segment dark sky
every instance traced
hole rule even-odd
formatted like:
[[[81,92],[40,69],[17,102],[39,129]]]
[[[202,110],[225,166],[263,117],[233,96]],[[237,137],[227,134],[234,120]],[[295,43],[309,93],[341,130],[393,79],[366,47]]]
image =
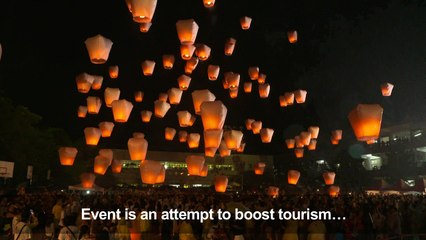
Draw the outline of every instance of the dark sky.
[[[63,128],[75,139],[83,137],[83,127],[97,125],[100,121],[113,120],[111,111],[104,104],[99,115],[90,115],[85,119],[77,119],[76,108],[85,104],[86,96],[103,96],[104,87],[120,87],[122,97],[133,101],[133,92],[138,89],[145,92],[144,102],[135,104],[129,123],[117,124],[111,139],[102,139],[100,145],[107,147],[126,147],[127,140],[133,131],[141,131],[147,134],[151,150],[188,151],[185,144],[164,141],[164,127],[178,127],[176,112],[180,110],[193,111],[191,91],[209,88],[228,108],[227,125],[238,129],[248,117],[263,121],[264,126],[276,129],[272,144],[262,144],[259,137],[244,130],[248,153],[282,153],[284,139],[293,136],[310,125],[321,126],[320,137],[325,140],[318,145],[325,149],[329,146],[329,131],[341,127],[348,142],[356,141],[347,121],[347,114],[358,103],[379,103],[385,108],[383,126],[391,125],[414,119],[424,120],[426,90],[426,7],[424,1],[326,1],[269,1],[217,0],[214,9],[203,8],[202,0],[159,0],[150,32],[140,34],[138,26],[132,19],[123,0],[8,1],[0,2],[0,41],[3,47],[3,55],[0,65],[0,89],[17,104],[21,104],[43,117],[43,125]],[[153,118],[150,124],[141,124],[139,112],[145,109],[153,110],[153,102],[160,93],[177,86],[176,79],[183,71],[184,62],[179,57],[179,43],[175,26],[176,20],[194,18],[200,27],[197,38],[197,43],[204,43],[212,47],[212,54],[208,62],[201,62],[193,74],[190,89],[185,92],[180,105],[172,107],[164,119]],[[227,91],[222,88],[221,81],[212,82],[207,80],[206,70],[209,63],[221,65],[221,72],[233,71],[241,74],[241,85],[238,99],[230,99]],[[100,33],[114,42],[108,62],[103,65],[91,65],[84,43],[85,39]],[[243,92],[242,83],[248,80],[247,67],[258,65],[272,87],[269,99],[260,99],[257,93],[257,84],[253,84],[253,92],[248,95]],[[82,94],[76,91],[75,76],[82,72],[104,75],[103,90]],[[280,109],[278,95],[300,88],[308,90],[307,103]],[[146,59],[153,59],[158,63],[153,77],[144,77],[139,64]],[[161,56],[166,53],[174,54],[177,61],[172,72],[162,69]],[[233,57],[223,55],[224,40],[230,37],[238,39]],[[382,98],[379,85],[383,82],[395,83],[394,94],[388,98]],[[244,31],[240,29],[239,18],[246,15],[253,18],[251,30]],[[108,79],[107,66],[120,65],[120,76],[118,80]],[[292,45],[287,42],[286,31],[296,29],[299,35],[299,43]],[[196,123],[190,132],[201,132],[203,127],[199,116]]]

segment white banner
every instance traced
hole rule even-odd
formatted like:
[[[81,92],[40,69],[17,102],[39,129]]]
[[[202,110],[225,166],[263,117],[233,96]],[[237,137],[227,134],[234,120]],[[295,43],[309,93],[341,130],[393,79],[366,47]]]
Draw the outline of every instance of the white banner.
[[[12,178],[13,176],[14,166],[14,162],[0,161],[0,177],[7,178]]]
[[[27,168],[27,179],[30,179],[31,180],[33,176],[33,166],[29,165]]]

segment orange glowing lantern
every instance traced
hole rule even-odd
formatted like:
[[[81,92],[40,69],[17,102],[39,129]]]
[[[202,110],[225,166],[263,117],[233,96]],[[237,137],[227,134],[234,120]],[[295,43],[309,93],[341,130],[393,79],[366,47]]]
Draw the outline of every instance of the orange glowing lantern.
[[[154,115],[159,118],[163,118],[166,114],[170,108],[170,104],[164,101],[156,100],[154,103]]]
[[[178,134],[179,142],[180,142],[182,143],[187,141],[187,137],[188,135],[187,131],[179,131]]]
[[[79,118],[85,118],[87,114],[87,107],[85,106],[79,106],[78,109],[77,114]]]
[[[191,93],[192,97],[194,109],[196,114],[200,115],[201,111],[200,107],[203,102],[211,101],[215,101],[216,98],[214,94],[209,91],[208,89],[203,89],[205,90],[196,90]]]
[[[280,95],[279,97],[279,101],[280,107],[286,107],[287,106],[287,102],[284,95]]]
[[[98,126],[101,131],[101,136],[104,137],[110,137],[112,133],[114,127],[114,123],[113,122],[103,121],[105,122],[100,122]]]
[[[227,113],[227,109],[225,106],[221,101],[214,101],[210,102],[203,102],[200,107],[201,111],[202,122],[203,124],[204,130],[217,129],[222,129],[226,118]]]
[[[332,137],[330,139],[332,145],[338,145],[339,144],[339,140],[335,139]]]
[[[135,132],[132,134],[133,138],[145,138],[145,134],[141,132]]]
[[[111,79],[115,79],[118,78],[119,74],[119,67],[116,65],[112,66],[110,66],[109,69],[109,75]]]
[[[223,88],[225,89],[229,89],[229,85],[227,79],[226,81],[226,77],[222,80]]]
[[[204,165],[199,175],[199,176],[204,177],[206,177],[208,174],[208,165]]]
[[[95,36],[87,39],[86,39],[85,43],[90,59],[93,64],[104,64],[108,59],[110,51],[112,47],[113,43],[110,39],[106,38],[99,34]]]
[[[233,130],[227,130],[229,131],[225,131],[223,135],[224,136],[224,140],[228,149],[231,150],[235,150],[239,148],[243,137],[243,133],[241,131]]]
[[[298,158],[303,158],[304,154],[304,149],[302,148],[295,148],[294,152],[297,159]]]
[[[196,51],[195,52],[197,57],[202,61],[204,61],[208,59],[210,55],[211,51],[211,48],[208,46],[204,44],[200,44],[196,47]]]
[[[189,135],[188,133],[187,140],[188,146],[190,149],[197,148],[199,147],[200,135],[201,134],[195,133],[190,133]]]
[[[139,27],[140,31],[140,32],[144,33],[148,32],[150,28],[152,25],[152,23],[150,22],[146,23],[140,23]]]
[[[274,130],[270,128],[263,128],[260,130],[260,134],[262,143],[270,143],[272,139],[274,132]]]
[[[122,123],[127,122],[133,108],[133,104],[130,102],[124,99],[120,100],[116,100],[112,102],[112,108],[114,119],[116,122],[120,122]]]
[[[84,173],[80,175],[81,180],[81,184],[83,188],[90,189],[93,187],[96,177],[96,175],[92,173]]]
[[[300,177],[300,172],[296,170],[289,170],[288,173],[288,184],[295,185],[297,184]]]
[[[240,19],[241,28],[244,30],[248,30],[250,28],[252,20],[253,19],[247,16],[245,16],[241,18]]]
[[[219,152],[221,157],[223,157],[230,156],[231,154],[231,150],[228,149],[224,140],[222,140],[219,146]]]
[[[155,61],[150,60],[147,60],[143,61],[141,65],[143,73],[143,75],[148,76],[154,75],[153,74],[155,67],[155,63],[156,65]]]
[[[246,145],[246,143],[241,143],[240,146],[236,151],[239,153],[243,153]]]
[[[177,114],[179,125],[181,127],[185,127],[189,126],[191,118],[191,113],[190,113],[187,111],[178,111]]]
[[[208,157],[214,157],[216,153],[218,148],[205,148],[205,156]]]
[[[355,108],[349,113],[348,117],[353,130],[358,141],[376,140],[379,137],[381,126],[383,112],[383,108],[377,104],[358,104],[356,108]]]
[[[238,97],[238,89],[229,89],[229,92],[230,98],[234,99]]]
[[[302,131],[299,136],[300,138],[300,140],[304,146],[308,146],[311,140],[311,134],[310,132]]]
[[[326,185],[332,185],[334,184],[335,176],[336,174],[333,172],[324,172],[323,175],[324,181]]]
[[[190,175],[198,176],[204,167],[205,159],[203,156],[190,155],[186,157],[186,161],[188,173]]]
[[[191,77],[190,77],[186,75],[182,75],[177,79],[179,87],[179,88],[184,91],[188,89],[189,86],[191,81]]]
[[[331,133],[332,139],[340,141],[342,138],[342,130],[338,129],[337,130],[333,130]]]
[[[286,98],[287,105],[293,105],[295,96],[293,92],[285,92],[284,95],[285,100]]]
[[[256,120],[252,119],[246,119],[245,124],[247,130],[252,130],[252,123]]]
[[[217,149],[220,145],[222,138],[223,134],[223,130],[221,129],[211,129],[209,130],[205,130],[203,134],[204,136],[204,147],[207,148],[213,148]],[[217,150],[213,151],[216,152],[216,151]]]
[[[316,139],[311,139],[311,140],[308,146],[308,150],[312,150],[311,151],[316,149],[317,141]]]
[[[162,59],[163,61],[163,65],[164,69],[168,70],[172,69],[174,65],[175,59],[174,55],[165,55],[167,54],[163,55]]]
[[[217,65],[209,65],[207,70],[208,72],[208,79],[212,81],[218,80],[217,79],[220,71],[220,67]]]
[[[260,98],[268,98],[270,90],[270,85],[266,83],[264,84],[259,85],[258,89]]]
[[[112,164],[113,158],[113,150],[111,149],[100,149],[98,153],[98,155],[103,157],[107,159],[107,166],[110,166]]]
[[[91,87],[92,87],[93,90],[97,90],[101,89],[103,81],[103,76],[94,75],[93,78],[94,76],[94,80]]]
[[[318,137],[320,128],[317,126],[310,126],[308,129],[308,130],[311,134],[311,138],[313,139],[317,139]]]
[[[193,70],[197,67],[199,61],[197,57],[192,57],[192,58],[187,61],[186,60],[185,69],[185,74],[189,74],[188,75],[192,74]]]
[[[198,24],[193,20],[195,19],[187,19],[185,20],[181,20],[177,21],[176,26],[177,31],[179,40],[182,45],[193,45],[196,39],[199,28]]]
[[[90,90],[93,83],[95,79],[94,76],[86,73],[82,73],[76,76],[76,83],[78,92],[83,93],[88,93]]]
[[[74,163],[75,158],[78,152],[77,148],[71,147],[60,147],[58,150],[60,161],[61,165],[66,166],[72,166]]]
[[[106,88],[104,92],[104,97],[106,106],[108,107],[112,107],[112,102],[116,100],[119,100],[120,94],[120,89],[118,88]]]
[[[304,103],[306,99],[307,91],[303,90],[297,90],[294,92],[294,96],[297,104],[298,102],[299,104]]]
[[[108,164],[108,159],[107,159],[104,157],[99,155],[95,157],[94,164],[94,173],[101,175],[104,175],[106,172],[109,165]]]
[[[225,49],[224,51],[226,56],[231,56],[233,53],[235,47],[236,41],[237,40],[233,38],[229,38],[229,40],[228,38],[225,44]]]
[[[231,72],[227,75],[226,80],[227,80],[229,89],[232,90],[238,89],[240,81],[240,74]]]
[[[154,15],[157,3],[157,0],[130,0],[131,6],[131,12],[133,16],[133,20],[138,23],[147,23],[151,22]]]
[[[197,48],[193,45],[181,45],[180,48],[181,57],[183,60],[187,60],[191,59],[196,49]]]
[[[180,103],[183,91],[181,89],[177,88],[172,88],[168,90],[168,93],[169,103],[175,105]]]
[[[214,6],[215,2],[215,0],[203,0],[204,7],[207,8],[212,8]]]
[[[111,166],[112,173],[121,173],[122,169],[122,162],[119,160],[114,159]]]
[[[215,177],[215,191],[218,192],[226,192],[227,187],[228,183],[228,177],[219,175]]]
[[[191,126],[189,127],[193,126],[194,122],[195,124],[196,119],[195,115],[192,115],[190,121],[189,120],[189,125],[187,126]]]
[[[393,88],[394,88],[394,85],[390,83],[383,83],[382,85],[381,83],[381,88],[382,96],[391,96]]]
[[[142,122],[146,123],[150,122],[152,115],[152,111],[143,110],[142,112],[141,110],[141,118]]]
[[[251,80],[257,80],[259,76],[259,67],[257,66],[253,66],[248,68],[248,73]]]
[[[259,134],[261,129],[262,129],[262,121],[254,121],[251,126],[253,134]]]
[[[91,127],[87,127],[84,129],[84,133],[87,146],[88,145],[96,146],[98,143],[102,133],[100,129],[98,128]]]
[[[160,101],[164,101],[165,103],[168,99],[168,94],[166,93],[159,93],[158,101],[159,100]]]
[[[289,42],[292,44],[297,42],[297,31],[288,31],[287,34]]]
[[[160,162],[151,160],[145,160],[140,166],[140,170],[141,178],[142,182],[146,184],[155,184],[161,180],[163,180],[158,177],[162,174],[164,166]]]
[[[263,175],[266,165],[266,164],[262,162],[259,162],[255,164],[254,167],[254,171],[255,175]]]
[[[165,165],[162,165],[161,170],[158,176],[157,175],[156,184],[164,183],[166,175],[166,170],[164,166]]]
[[[176,129],[167,127],[166,129],[165,127],[165,139],[169,141],[172,141],[174,138],[176,134]]]
[[[295,147],[295,139],[286,139],[285,142],[288,149],[294,149]]]
[[[301,136],[295,136],[294,140],[295,138],[295,143],[297,148],[302,148],[304,147],[304,143],[303,143],[301,138],[299,137]]]
[[[266,80],[267,75],[262,73],[259,73],[257,80],[259,84],[263,84],[267,81]]]
[[[134,98],[135,102],[141,102],[143,101],[144,93],[145,92],[139,91],[135,91],[134,94]]]
[[[252,89],[252,83],[250,82],[244,82],[244,92],[247,93],[251,93]]]
[[[132,160],[136,160],[143,161],[145,160],[148,146],[148,143],[146,139],[142,138],[130,138],[128,141],[128,149],[131,161]]]
[[[329,196],[335,198],[333,197],[338,197],[338,196],[340,192],[340,187],[338,186],[330,186],[328,190],[329,194]]]
[[[279,193],[279,189],[278,187],[270,186],[269,186],[267,191],[267,195],[272,198],[274,198],[278,197]]]
[[[87,103],[88,113],[91,114],[98,114],[102,104],[101,99],[98,97],[90,96],[88,97],[87,98]]]

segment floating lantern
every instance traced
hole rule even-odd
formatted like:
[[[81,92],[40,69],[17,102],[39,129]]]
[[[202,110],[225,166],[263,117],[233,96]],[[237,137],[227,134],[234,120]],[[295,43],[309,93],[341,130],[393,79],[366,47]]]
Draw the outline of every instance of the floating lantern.
[[[228,38],[225,44],[225,49],[224,51],[226,56],[231,56],[233,53],[235,47],[236,41],[237,40],[233,38],[229,38],[229,40]]]
[[[339,195],[340,191],[340,187],[338,186],[330,186],[328,190],[330,198],[331,197],[337,197]]]
[[[190,77],[186,75],[182,75],[177,79],[179,87],[179,88],[184,91],[188,89],[189,86],[191,81],[191,77]]]
[[[252,130],[252,123],[256,120],[252,119],[246,119],[245,124],[247,130]]]
[[[317,141],[316,139],[311,139],[311,140],[308,146],[308,150],[312,150],[311,151],[316,149]]]
[[[342,139],[342,130],[338,129],[337,130],[333,130],[331,133],[332,139],[337,140],[338,140],[338,141]]]
[[[122,123],[127,122],[133,108],[133,104],[130,102],[124,99],[120,100],[116,100],[112,102],[112,108],[114,119],[116,122],[120,122]]]
[[[189,176],[190,175],[199,176],[204,166],[205,160],[206,159],[202,156],[190,155],[186,157],[186,162]]]
[[[198,24],[193,20],[195,19],[187,19],[185,20],[181,20],[177,21],[176,26],[177,31],[179,40],[182,45],[193,45],[196,39],[199,28]]]
[[[158,100],[161,101],[167,102],[168,98],[168,94],[166,93],[159,93],[159,95]]]
[[[278,187],[270,186],[269,186],[267,191],[267,195],[272,198],[274,198],[278,197],[279,193],[279,189]]]
[[[247,93],[251,93],[252,89],[252,83],[250,82],[244,82],[244,92]]]
[[[287,34],[289,42],[292,44],[297,42],[297,31],[288,31]]]
[[[196,47],[196,51],[195,52],[197,57],[202,61],[204,61],[208,59],[210,55],[211,51],[211,48],[208,46],[204,44],[200,44]]]
[[[240,146],[236,151],[239,153],[245,152],[244,151],[246,144],[247,143],[241,143]]]
[[[267,75],[262,73],[259,73],[257,80],[259,84],[263,84],[267,81],[266,80]]]
[[[194,148],[198,148],[199,147],[200,135],[201,134],[195,133],[190,133],[189,135],[188,133],[187,139],[188,147],[192,149]]]
[[[208,157],[214,157],[216,153],[218,148],[205,148],[205,156]]]
[[[189,125],[187,126],[191,126],[189,127],[193,126],[194,122],[195,124],[196,118],[194,115],[192,115],[190,121],[189,120]]]
[[[229,89],[232,90],[238,89],[240,80],[240,74],[231,72],[232,73],[228,74],[226,79],[228,83]]]
[[[245,16],[241,18],[240,19],[241,28],[244,30],[248,30],[250,28],[252,20],[253,19],[247,16]]]
[[[230,156],[231,154],[231,150],[228,149],[224,140],[222,140],[219,146],[219,152],[221,157],[223,157]]]
[[[169,141],[172,141],[174,138],[176,134],[176,129],[167,127],[166,129],[165,127],[165,139]]]
[[[85,43],[90,59],[93,64],[104,64],[108,59],[110,51],[112,47],[113,43],[110,39],[106,38],[99,34],[95,36],[87,39],[86,39]]]
[[[104,97],[106,106],[108,107],[112,107],[112,102],[116,100],[119,100],[120,94],[120,89],[118,88],[106,88],[104,92]]]
[[[294,104],[294,100],[295,96],[293,92],[285,92],[284,95],[285,100],[286,98],[287,105],[292,105]]]
[[[153,74],[155,67],[155,63],[156,65],[155,61],[150,60],[147,60],[143,61],[141,65],[142,67],[143,75],[148,76],[154,75]]]
[[[159,175],[158,175],[156,180],[156,184],[164,183],[166,175],[166,170],[164,166],[165,165],[162,165]]]
[[[301,138],[299,137],[301,136],[295,136],[294,140],[295,138],[296,147],[299,148],[303,148],[304,146],[304,144]]]
[[[287,102],[284,95],[280,95],[279,97],[279,101],[280,107],[286,107],[287,106]]]
[[[170,108],[170,104],[164,101],[156,100],[154,103],[154,115],[159,118],[163,118],[166,114]]]
[[[107,159],[107,166],[110,166],[112,164],[113,158],[113,151],[110,149],[100,149],[98,153],[99,155],[100,156],[101,156]]]
[[[266,83],[264,84],[259,85],[258,89],[260,98],[268,98],[270,90],[270,85]]]
[[[307,92],[304,90],[298,90],[294,91],[294,98],[296,99],[296,103],[304,103],[306,100],[306,96]]]
[[[139,28],[140,26],[139,30],[140,28],[140,32],[144,33],[148,32],[150,28],[152,25],[152,23],[150,22],[146,23],[140,23]]]
[[[229,131],[225,131],[223,135],[226,145],[229,150],[234,150],[238,149],[241,143],[243,137],[243,133],[241,131],[233,130],[227,130]]]
[[[161,162],[150,160],[146,160],[140,165],[140,169],[141,179],[144,184],[155,184],[160,180],[159,177],[162,173],[163,169],[163,164],[162,166]]]
[[[157,0],[132,0],[130,1],[131,5],[131,12],[133,16],[133,20],[138,23],[149,23],[151,22],[154,15],[157,3]]]
[[[97,176],[92,173],[84,173],[80,175],[81,180],[81,184],[83,188],[90,189],[93,187],[96,177]]]
[[[98,143],[102,133],[100,129],[98,128],[91,127],[87,127],[84,129],[84,133],[87,146],[88,145],[96,146]]]
[[[130,138],[128,141],[128,149],[131,161],[132,160],[136,160],[143,161],[145,160],[148,146],[148,143],[146,139],[142,138]]]
[[[257,66],[253,66],[248,68],[248,73],[251,80],[257,80],[259,76],[259,67]]]
[[[221,176],[219,175],[215,177],[215,191],[218,192],[226,192],[227,187],[228,183],[228,177],[224,176]]]
[[[203,0],[204,7],[208,8],[212,8],[214,6],[215,2],[215,0]]]
[[[77,148],[71,147],[60,147],[58,150],[60,161],[61,165],[66,166],[72,166],[74,163],[75,158],[78,152]]]
[[[260,130],[260,134],[262,143],[270,143],[272,139],[274,132],[274,130],[270,128],[263,128]]]
[[[200,115],[201,111],[200,107],[203,102],[207,102],[208,101],[210,102],[215,100],[216,98],[214,94],[212,93],[207,89],[202,89],[204,90],[196,90],[191,93],[192,97],[194,109],[196,114]]]
[[[152,112],[150,111],[144,110],[142,111],[141,112],[141,116],[142,122],[146,123],[150,122],[152,116]]]
[[[204,133],[204,147],[207,148],[213,148],[217,149],[220,145],[222,138],[223,134],[223,130],[221,129],[212,129],[208,130],[205,130]],[[216,150],[215,151],[216,153]]]
[[[183,91],[181,89],[177,88],[172,88],[168,90],[168,93],[169,103],[175,105],[180,103]]]
[[[285,142],[288,149],[294,149],[295,147],[295,139],[286,139]]]
[[[86,73],[82,73],[76,76],[76,83],[78,92],[83,93],[87,93],[90,91],[92,84],[93,83],[95,79],[94,76]]]
[[[94,164],[94,173],[101,175],[104,175],[106,172],[109,165],[108,164],[108,159],[107,159],[104,157],[99,155],[95,157]]]
[[[238,97],[238,89],[229,89],[229,92],[230,98],[234,99]]]
[[[103,76],[94,75],[93,78],[94,76],[94,80],[91,87],[92,87],[93,90],[97,90],[101,89],[103,81]]]
[[[135,102],[141,102],[143,101],[144,93],[145,92],[139,91],[135,91],[134,94],[134,98]]]
[[[86,98],[87,102],[87,106],[89,115],[90,114],[98,114],[102,104],[101,99],[98,97],[90,96]]]
[[[300,140],[304,146],[308,146],[311,140],[311,133],[309,132],[304,131],[302,132],[301,132],[299,136],[300,138]]]
[[[334,184],[335,176],[336,174],[333,172],[324,172],[323,175],[324,181],[326,185],[332,185]]]
[[[254,167],[254,171],[255,175],[263,175],[266,165],[266,164],[262,162],[259,162],[255,164]]]
[[[308,130],[311,134],[311,139],[317,139],[318,137],[320,128],[317,126],[310,126],[308,129]]]
[[[217,65],[209,65],[207,70],[208,72],[208,79],[212,81],[218,80],[217,79],[220,71],[220,67]]]
[[[194,53],[196,49],[197,48],[193,45],[181,45],[180,48],[181,58],[184,60],[190,60],[193,56]]]
[[[193,70],[197,67],[199,61],[197,57],[192,57],[192,58],[187,61],[186,60],[185,69],[185,74],[189,74],[188,75],[192,74]]]
[[[376,140],[379,137],[381,126],[383,112],[383,108],[377,104],[359,104],[349,113],[348,117],[353,130],[358,141]]]
[[[191,118],[191,113],[190,113],[187,111],[178,111],[177,114],[179,125],[181,127],[185,127],[189,126]]]
[[[162,58],[163,62],[163,65],[164,69],[168,70],[172,69],[174,65],[175,59],[174,55],[169,55],[165,54],[165,56],[164,54]]]
[[[294,152],[297,159],[298,158],[303,158],[304,154],[304,149],[302,148],[295,148]]]
[[[394,85],[390,83],[383,83],[382,85],[381,83],[381,88],[382,96],[391,96],[393,88],[394,88]]]
[[[118,174],[116,173],[121,173],[122,169],[122,162],[119,160],[114,159],[111,166],[112,173]]]
[[[119,67],[116,65],[112,66],[110,66],[109,69],[109,75],[111,79],[115,79],[118,78],[119,74]]]
[[[297,184],[300,177],[300,172],[296,170],[289,170],[288,173],[288,183],[294,185],[296,185]]]
[[[262,122],[260,121],[254,121],[251,126],[253,134],[259,134],[261,129],[262,129]]]
[[[222,129],[226,118],[227,113],[227,109],[224,104],[220,101],[214,101],[210,102],[203,102],[200,107],[201,111],[202,122],[203,124],[204,130],[215,129]]]
[[[227,79],[226,81],[226,77],[222,80],[223,88],[226,89],[224,90],[229,89],[229,85]]]
[[[187,141],[187,137],[188,135],[187,131],[179,131],[178,134],[179,142],[180,142],[182,143]]]
[[[114,127],[114,123],[113,122],[103,121],[105,122],[100,122],[98,126],[101,131],[101,136],[104,137],[110,137],[112,133]]]
[[[133,138],[145,138],[145,134],[141,132],[135,132],[132,134]]]
[[[332,137],[330,139],[332,145],[338,145],[339,144],[339,140],[335,139]]]
[[[208,174],[208,165],[204,165],[199,175],[199,176],[204,177],[206,177]]]
[[[87,114],[87,110],[88,111],[86,106],[79,106],[78,109],[77,114],[79,118],[85,118]]]

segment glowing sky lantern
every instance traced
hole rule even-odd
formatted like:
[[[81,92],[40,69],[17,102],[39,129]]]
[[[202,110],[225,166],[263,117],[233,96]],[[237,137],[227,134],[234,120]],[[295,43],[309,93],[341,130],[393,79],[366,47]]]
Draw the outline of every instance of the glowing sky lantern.
[[[140,23],[139,27],[140,31],[140,32],[145,33],[147,33],[152,25],[152,23],[150,22],[146,23]]]
[[[141,132],[133,132],[132,134],[133,138],[145,138],[145,134]]]
[[[141,179],[144,184],[154,184],[158,183],[160,179],[159,178],[162,174],[164,166],[158,161],[149,160],[145,160],[140,166],[140,171]]]
[[[330,186],[328,190],[330,198],[331,197],[337,197],[339,195],[340,191],[340,187],[338,186]]]
[[[308,146],[311,140],[311,133],[308,131],[302,131],[299,135],[300,139],[304,146]]]
[[[185,74],[191,75],[193,71],[194,71],[198,64],[199,60],[197,57],[194,57],[190,58],[187,62],[186,60],[185,69],[184,67]]]
[[[178,37],[182,45],[190,45],[194,44],[196,39],[199,28],[198,24],[193,20],[195,19],[187,19],[185,20],[180,20],[176,22],[176,26]]]
[[[261,129],[262,129],[262,121],[254,121],[251,126],[253,134],[259,134]]]
[[[243,143],[243,141],[240,145],[240,146],[236,151],[239,153],[243,153],[245,149],[246,143]]]
[[[204,166],[205,160],[206,159],[202,156],[194,155],[190,155],[186,157],[186,161],[188,173],[190,175],[196,176],[200,175],[201,172]]]
[[[295,139],[286,139],[285,142],[288,149],[294,149],[295,147]]]
[[[142,122],[146,123],[150,122],[152,115],[153,114],[152,111],[144,110],[142,111],[141,112],[141,118]]]
[[[316,139],[311,139],[311,140],[308,146],[308,150],[312,150],[311,151],[316,149],[317,141]]]
[[[117,123],[118,122],[122,123],[127,122],[133,108],[133,104],[130,102],[124,99],[120,100],[116,100],[112,102],[112,108],[114,119]]]
[[[177,114],[179,125],[181,127],[188,127],[190,123],[191,117],[192,116],[190,112],[186,111],[178,111]]]
[[[90,59],[93,64],[104,64],[108,59],[110,51],[112,47],[113,43],[110,39],[106,38],[99,34],[95,36],[88,38],[85,42],[86,48],[89,54]]]
[[[288,183],[294,185],[296,185],[297,184],[300,177],[300,172],[296,170],[289,170],[288,173]]]
[[[259,162],[255,164],[254,167],[254,171],[255,175],[263,175],[266,165],[266,164],[262,162]]]
[[[81,118],[85,118],[87,114],[87,106],[79,106],[77,112],[78,117]]]
[[[285,100],[286,98],[287,105],[293,105],[295,96],[293,92],[285,92],[284,95]]]
[[[86,73],[81,73],[76,76],[76,83],[78,92],[83,93],[88,93],[90,90],[93,83],[95,79],[94,76]]]
[[[383,83],[382,85],[381,83],[381,88],[382,96],[391,96],[393,88],[394,88],[394,85],[390,83]]]
[[[176,134],[176,129],[167,127],[166,129],[165,127],[165,139],[169,141],[172,141],[174,138]]]
[[[103,121],[104,122],[100,122],[98,126],[101,131],[101,136],[104,137],[110,137],[112,133],[114,127],[114,123],[113,122]]]
[[[294,97],[297,103],[300,104],[305,102],[306,100],[307,91],[303,90],[297,90],[295,91],[294,92]]]
[[[61,165],[66,166],[72,166],[74,163],[75,158],[78,152],[77,148],[71,147],[61,147],[58,149],[59,157]]]
[[[280,107],[286,107],[288,105],[284,95],[280,95],[279,97],[279,101]]]
[[[295,148],[294,151],[296,158],[303,158],[304,154],[304,149],[302,148]]]
[[[198,44],[196,47],[196,52],[195,50],[196,55],[200,60],[201,61],[206,61],[209,57],[211,52],[211,48],[205,44]]]
[[[257,66],[252,66],[248,68],[248,73],[251,80],[257,80],[259,76],[259,67]]]
[[[228,177],[226,176],[219,175],[215,177],[215,191],[218,192],[226,192],[227,187],[228,183]]]
[[[196,114],[200,115],[201,111],[200,107],[203,102],[210,101],[214,101],[216,98],[214,94],[207,89],[202,89],[204,90],[197,90],[193,91],[191,95],[192,97],[194,109]]]
[[[229,89],[232,90],[238,89],[240,81],[240,74],[231,72],[228,75],[227,73],[226,80],[227,80]]]
[[[195,52],[196,48],[194,45],[181,45],[180,48],[181,58],[184,60],[188,60],[192,58],[194,53]]]
[[[87,100],[87,106],[89,115],[90,114],[98,114],[101,107],[102,103],[99,97],[92,96],[88,96],[86,100]]]
[[[250,28],[252,20],[252,18],[247,16],[243,16],[245,17],[240,18],[240,24],[242,29],[244,30],[248,30]]]
[[[120,89],[118,88],[111,88],[107,87],[104,92],[104,97],[105,103],[107,107],[112,107],[112,102],[116,100],[119,100],[120,96]]]
[[[166,54],[165,54],[162,56],[163,64],[164,69],[168,70],[172,69],[174,65],[175,59],[174,55]]]
[[[257,80],[259,84],[264,84],[266,81],[267,75],[263,73],[259,73]]]
[[[331,135],[332,139],[339,141],[342,139],[342,130],[340,129],[335,129],[337,130],[332,130]]]
[[[227,148],[231,150],[235,150],[239,148],[243,137],[243,133],[241,131],[235,130],[226,130],[223,135]]]
[[[168,94],[166,93],[159,93],[158,100],[166,102],[168,99]]]
[[[226,118],[227,113],[227,109],[225,105],[220,101],[213,101],[211,102],[203,102],[200,107],[201,110],[201,114],[204,130],[215,129],[222,129]]]
[[[109,68],[109,75],[111,79],[115,79],[118,78],[119,74],[119,66],[115,65],[111,66]]]
[[[294,31],[288,31],[287,33],[288,41],[292,44],[297,42],[298,38],[297,31],[293,30]]]
[[[172,88],[168,90],[169,103],[173,105],[179,104],[180,103],[183,91],[181,89],[177,88]]]
[[[252,124],[255,120],[256,119],[252,119],[248,118],[250,119],[246,119],[245,123],[246,129],[250,131],[251,129],[252,131]]]
[[[191,81],[191,77],[188,76],[183,74],[184,75],[182,75],[177,79],[178,83],[180,89],[184,91],[188,89]]]
[[[332,185],[334,184],[335,176],[336,174],[333,172],[324,172],[323,175],[324,181],[326,185]]]
[[[204,140],[204,147],[207,148],[215,148],[215,149],[219,148],[222,138],[223,134],[223,130],[221,129],[209,129],[211,130],[206,130],[203,132]],[[215,151],[216,153],[216,150]]]
[[[101,175],[103,175],[105,174],[107,170],[109,165],[108,163],[108,159],[107,159],[104,157],[99,155],[95,157],[94,164],[94,173]]]
[[[140,91],[135,91],[134,94],[134,98],[135,102],[142,102],[144,97],[144,92]]]
[[[129,11],[130,9],[133,16],[133,20],[138,23],[149,23],[152,21],[155,11],[157,3],[157,0],[130,0],[130,6]]]
[[[206,163],[203,167],[203,168],[200,173],[199,176],[202,177],[206,177],[208,174],[208,166]]]
[[[163,118],[166,114],[170,108],[171,107],[170,104],[164,101],[156,100],[154,103],[154,115],[159,118]]]
[[[270,90],[270,85],[267,83],[259,85],[258,89],[260,98],[268,98]]]
[[[217,80],[220,70],[220,67],[217,65],[209,65],[208,68],[208,78],[210,81],[214,81]]]
[[[113,150],[111,149],[100,149],[98,153],[98,155],[99,155],[106,158],[107,160],[107,166],[110,166],[112,164],[113,158]]]
[[[155,61],[151,60],[147,60],[143,61],[141,65],[143,73],[143,75],[148,76],[154,75],[153,74],[155,67],[155,63],[156,65]]]
[[[274,132],[274,130],[270,128],[263,128],[260,130],[260,134],[262,143],[270,143],[272,139]]]
[[[201,137],[200,134],[196,133],[190,133],[189,135],[188,133],[187,140],[188,146],[190,149],[197,148],[199,147],[200,137]]]
[[[131,161],[132,160],[136,160],[143,161],[145,160],[148,147],[148,143],[146,139],[142,138],[130,138],[128,141],[128,149]]]
[[[301,136],[295,136],[294,139],[295,139],[295,143],[297,148],[302,148],[304,147],[304,143],[300,137]]]
[[[349,113],[348,118],[353,130],[358,141],[362,141],[375,140],[379,138],[380,132],[383,112],[383,108],[377,104],[359,104]]]
[[[317,139],[318,137],[320,128],[317,126],[310,126],[308,129],[308,130],[311,134],[311,139]]]
[[[232,38],[229,38],[226,40],[225,47],[224,51],[226,56],[231,56],[233,54],[235,47],[236,43],[236,39]]]
[[[101,89],[103,81],[103,76],[94,75],[93,78],[94,76],[94,80],[91,87],[92,87],[93,90],[97,90]]]
[[[212,8],[215,4],[215,0],[203,0],[204,7],[207,8]]]
[[[86,142],[87,145],[96,146],[98,143],[102,133],[100,129],[98,128],[91,127],[87,127],[84,129],[84,133]]]
[[[239,93],[238,88],[234,89],[229,89],[229,94],[230,98],[234,99],[238,97],[238,91]]]
[[[244,92],[247,93],[251,93],[252,89],[252,82],[244,82]]]
[[[187,131],[184,131],[182,130],[178,132],[178,134],[179,142],[183,143],[187,141],[187,137],[188,135]]]
[[[93,187],[96,177],[96,175],[92,173],[83,173],[80,175],[81,183],[82,187],[87,189],[91,189]]]
[[[231,154],[231,150],[228,149],[224,140],[222,140],[219,146],[219,153],[221,157],[223,157],[230,156]]]
[[[269,186],[267,190],[267,195],[272,198],[274,198],[278,197],[279,193],[279,189],[278,187],[270,186]]]
[[[118,174],[116,173],[121,173],[122,169],[122,165],[123,165],[121,161],[116,159],[114,159],[111,166],[112,173]]]

